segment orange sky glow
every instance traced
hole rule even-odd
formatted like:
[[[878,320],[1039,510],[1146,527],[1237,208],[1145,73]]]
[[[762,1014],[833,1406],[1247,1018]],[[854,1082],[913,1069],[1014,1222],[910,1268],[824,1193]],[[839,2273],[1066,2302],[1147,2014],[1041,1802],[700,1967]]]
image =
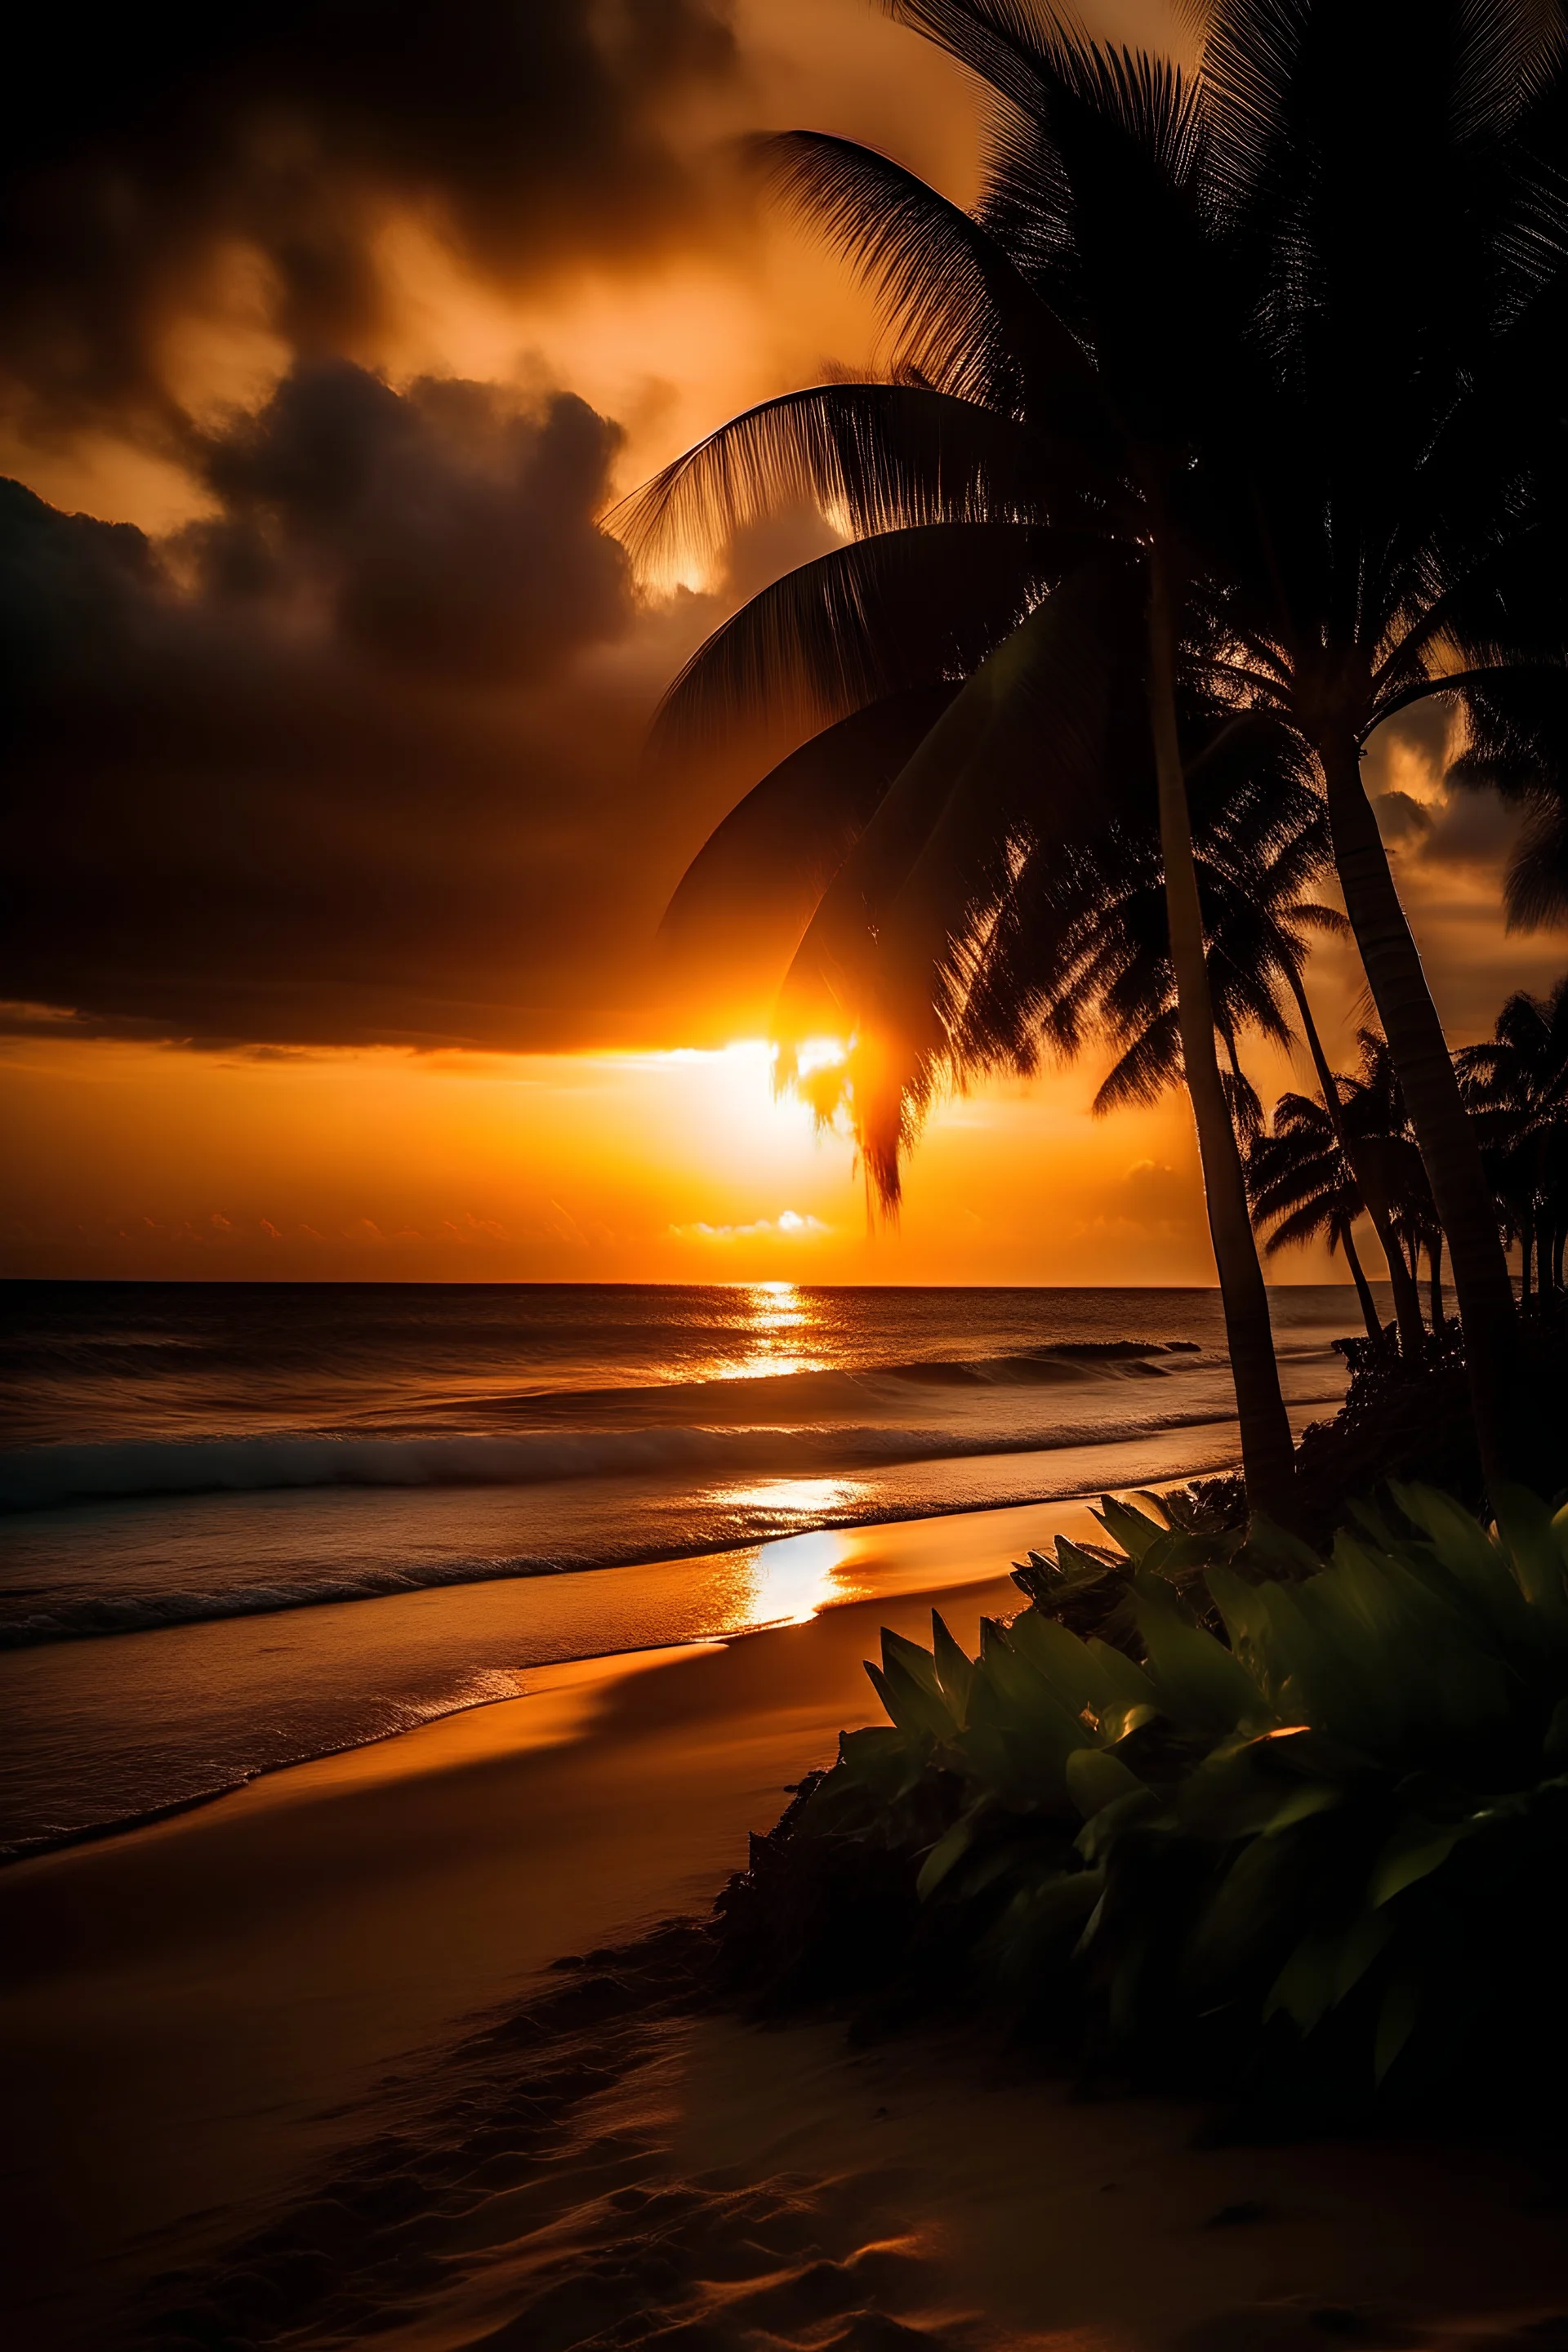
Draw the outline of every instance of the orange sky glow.
[[[183,1013],[104,1013],[74,998],[19,1009],[0,1045],[0,1271],[21,1275],[147,1277],[1189,1284],[1213,1279],[1185,1099],[1097,1121],[1088,1108],[1103,1069],[1093,1058],[939,1107],[913,1162],[899,1225],[871,1229],[849,1141],[773,1092],[763,1004],[724,992],[672,1000],[650,945],[663,901],[706,833],[761,769],[750,753],[687,777],[667,809],[637,751],[658,693],[698,637],[815,528],[796,517],[709,573],[656,583],[616,635],[569,653],[542,682],[473,688],[471,719],[547,747],[602,730],[605,798],[583,819],[566,803],[515,855],[562,859],[562,875],[605,874],[573,915],[568,881],[542,880],[543,915],[519,908],[513,965],[504,915],[467,962],[458,919],[439,979],[341,968],[330,909],[276,1036],[250,1008],[193,1040]],[[371,233],[382,310],[342,353],[400,390],[420,377],[462,377],[525,398],[569,390],[619,428],[610,488],[625,489],[735,408],[871,352],[874,332],[863,297],[796,234],[722,195],[642,257],[582,251],[511,282],[465,265],[430,207],[387,198]],[[664,131],[700,173],[722,176],[721,143],[742,127],[812,123],[883,144],[962,195],[973,173],[976,124],[957,72],[862,0],[739,0],[737,67],[721,87],[673,97]],[[1381,744],[1382,785],[1419,805],[1397,856],[1401,879],[1454,1043],[1482,1034],[1509,988],[1549,983],[1568,959],[1562,938],[1508,939],[1498,899],[1508,831],[1494,810],[1447,805],[1438,745]],[[168,438],[101,415],[41,424],[19,412],[0,418],[0,467],[58,509],[138,525],[156,542],[216,511],[213,491]],[[242,246],[209,260],[162,320],[161,366],[184,415],[215,433],[267,404],[295,358],[258,257]],[[482,869],[513,822],[503,801],[410,842],[412,886],[459,847]],[[1318,954],[1312,978],[1331,1053],[1348,1057],[1363,1008],[1360,976],[1339,946]],[[1161,0],[1107,4],[1094,18],[1118,36],[1178,42]],[[362,978],[371,1013],[342,1030],[299,1009],[329,970],[335,1007]],[[1265,1097],[1310,1077],[1255,1042],[1243,1055]],[[1340,1279],[1341,1266],[1310,1251],[1274,1262],[1280,1279]],[[546,917],[562,931],[550,968],[525,968],[523,949]],[[462,1003],[444,1035],[430,1014],[383,1009],[397,1003]]]

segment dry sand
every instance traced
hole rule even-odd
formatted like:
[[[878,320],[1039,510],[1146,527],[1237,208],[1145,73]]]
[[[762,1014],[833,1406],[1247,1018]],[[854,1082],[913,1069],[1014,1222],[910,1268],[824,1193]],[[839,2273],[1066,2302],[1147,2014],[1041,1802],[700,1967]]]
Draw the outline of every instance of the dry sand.
[[[933,1593],[962,1640],[1018,1597],[1005,1581],[974,1581],[1074,1510],[1060,1506],[867,1531],[856,1539],[855,1583],[878,1596],[734,1643],[529,1675],[529,1694],[347,1756],[276,1774],[191,1815],[0,1874],[7,2101],[8,2344],[65,2348],[118,2341],[131,2313],[192,2311],[179,2342],[384,2343],[407,2352],[482,2344],[542,2352],[660,2342],[675,2352],[1048,2344],[1084,2352],[1281,2352],[1300,2345],[1568,2345],[1568,2272],[1561,2215],[1523,2158],[1483,2147],[1391,2142],[1197,2152],[1191,2110],[1129,2101],[1085,2108],[1048,2087],[1007,2083],[969,2046],[921,2041],[852,2056],[832,2025],[761,2032],[692,2008],[689,1936],[674,1933],[553,1977],[549,1963],[706,1904],[803,1770],[831,1757],[837,1727],[872,1713],[860,1665],[884,1621],[920,1634]],[[151,2277],[183,2268],[197,2282],[148,2292]]]

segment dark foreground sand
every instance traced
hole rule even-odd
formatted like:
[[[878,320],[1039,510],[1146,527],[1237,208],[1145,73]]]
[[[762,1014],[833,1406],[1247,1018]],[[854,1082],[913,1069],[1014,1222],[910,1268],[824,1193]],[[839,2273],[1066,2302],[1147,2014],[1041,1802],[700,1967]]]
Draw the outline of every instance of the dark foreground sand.
[[[858,1580],[882,1596],[729,1644],[530,1675],[531,1694],[342,1758],[281,1773],[175,1822],[0,1874],[0,1944],[5,1975],[5,2342],[19,2347],[110,2346],[133,2327],[165,2343],[517,2347],[517,2352],[659,2343],[673,2352],[885,2352],[1019,2343],[1086,2352],[1283,2352],[1291,2346],[1568,2346],[1568,2243],[1553,2180],[1526,2151],[1405,2141],[1197,2150],[1193,2110],[1130,2101],[1084,2107],[1052,2088],[1010,2082],[971,2047],[923,2039],[851,2055],[835,2026],[756,2032],[693,2001],[689,1932],[629,1937],[657,1920],[700,1910],[802,1770],[830,1757],[837,1727],[871,1713],[860,1664],[883,1621],[919,1634],[933,1592],[962,1640],[1017,1597],[1005,1582],[961,1581],[1041,1534],[1039,1509],[866,1531]],[[615,1941],[618,1951],[563,1971],[549,1963]]]

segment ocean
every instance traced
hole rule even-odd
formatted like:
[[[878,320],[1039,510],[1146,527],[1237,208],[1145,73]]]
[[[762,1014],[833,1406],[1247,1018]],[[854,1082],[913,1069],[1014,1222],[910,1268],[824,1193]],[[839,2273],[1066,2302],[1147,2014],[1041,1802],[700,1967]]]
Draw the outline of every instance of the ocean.
[[[1234,1396],[1213,1290],[611,1286],[184,1285],[11,1282],[0,1291],[0,1853],[16,1856],[200,1801],[275,1767],[338,1750],[525,1689],[530,1670],[590,1656],[735,1634],[831,1601],[834,1529],[1041,1500],[1235,1465]],[[1296,1425],[1333,1409],[1345,1376],[1332,1340],[1358,1327],[1351,1291],[1294,1286],[1270,1294],[1287,1397]]]

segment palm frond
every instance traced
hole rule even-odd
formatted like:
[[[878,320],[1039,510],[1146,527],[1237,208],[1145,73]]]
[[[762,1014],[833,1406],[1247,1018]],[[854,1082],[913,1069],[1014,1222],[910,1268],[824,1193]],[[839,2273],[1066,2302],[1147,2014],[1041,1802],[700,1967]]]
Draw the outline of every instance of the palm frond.
[[[657,553],[710,553],[746,526],[794,504],[812,503],[856,537],[939,520],[1045,519],[1053,486],[1043,478],[1038,451],[1012,421],[975,404],[931,388],[902,383],[835,383],[809,386],[765,402],[732,418],[612,509],[605,522],[639,561]]]
[[[878,1196],[891,1209],[900,1198],[902,1157],[937,1091],[986,1064],[997,1041],[974,1019],[974,947],[992,938],[1002,909],[1042,843],[1055,845],[1058,896],[1069,898],[1076,860],[1120,813],[1108,751],[1124,711],[1127,648],[1142,646],[1139,566],[1110,550],[1071,572],[971,678],[902,771],[824,897],[780,993],[780,1026],[785,1036],[819,1026],[829,1007],[840,1030],[862,1040],[854,1110],[863,1157]],[[1148,766],[1146,729],[1138,729],[1141,761]]]
[[[1026,405],[1038,412],[1056,401],[1066,418],[1085,418],[1095,404],[1093,373],[1084,352],[982,224],[901,164],[867,145],[831,134],[796,131],[758,141],[755,150],[784,203],[823,234],[874,291],[892,339],[897,362],[942,390],[1016,415]]]
[[[754,786],[713,832],[687,868],[664,915],[659,936],[682,956],[741,964],[779,981],[822,894],[872,817],[885,792],[959,689],[955,682],[890,697],[839,721],[790,754]]]
[[[966,676],[996,646],[1083,552],[1082,544],[1037,525],[952,521],[898,530],[851,542],[797,568],[752,597],[699,648],[673,682],[656,718],[655,744],[669,752],[712,738],[735,720],[763,713],[811,733],[856,709],[899,692]]]

